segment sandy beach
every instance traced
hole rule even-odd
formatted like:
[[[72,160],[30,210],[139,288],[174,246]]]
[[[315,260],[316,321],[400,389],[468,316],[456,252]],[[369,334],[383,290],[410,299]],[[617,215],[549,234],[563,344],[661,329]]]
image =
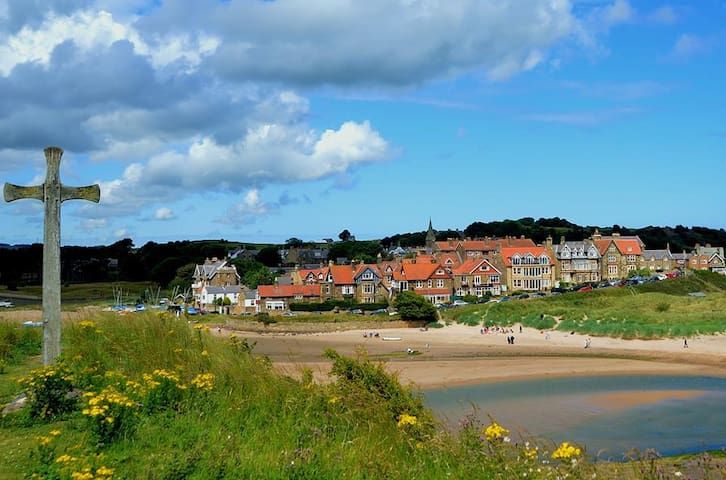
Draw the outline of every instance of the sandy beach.
[[[254,351],[269,357],[280,371],[291,376],[298,376],[303,368],[311,368],[318,382],[328,381],[330,364],[321,357],[325,349],[332,348],[342,354],[351,355],[364,351],[371,357],[384,361],[389,371],[396,373],[403,382],[423,389],[492,382],[550,377],[606,375],[700,375],[726,377],[726,334],[688,338],[688,347],[684,348],[684,339],[632,340],[588,336],[557,331],[544,331],[515,327],[512,332],[482,332],[481,328],[455,324],[438,329],[396,328],[380,330],[353,330],[319,333],[290,333],[249,331],[213,330],[216,335],[227,336],[233,333],[256,343]],[[507,336],[514,336],[514,345],[507,342]],[[589,348],[584,347],[589,337]]]

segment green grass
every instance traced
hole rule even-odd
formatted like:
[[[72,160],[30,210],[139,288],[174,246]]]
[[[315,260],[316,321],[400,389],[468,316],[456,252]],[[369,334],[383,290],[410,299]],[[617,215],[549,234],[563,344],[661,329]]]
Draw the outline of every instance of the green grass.
[[[526,326],[541,329],[555,328],[565,331],[574,331],[585,334],[629,338],[654,338],[690,336],[700,334],[713,334],[726,331],[726,277],[708,272],[697,272],[687,277],[629,287],[600,289],[587,292],[574,292],[544,298],[465,306],[446,312],[445,316],[449,319],[469,324],[478,319],[480,323],[495,325],[511,325],[520,323]],[[693,297],[688,294],[697,291],[706,293],[705,297]]]
[[[483,426],[470,418],[463,419],[460,431],[450,432],[440,426],[423,404],[417,393],[403,386],[379,364],[365,357],[349,358],[328,351],[337,381],[324,385],[313,383],[311,372],[303,372],[301,381],[278,375],[264,357],[255,355],[241,337],[223,339],[211,336],[202,325],[191,327],[186,321],[149,313],[120,318],[111,314],[64,322],[64,361],[42,375],[29,372],[37,363],[37,357],[27,355],[11,377],[0,374],[4,398],[23,389],[14,379],[20,375],[38,379],[56,375],[72,379],[73,387],[81,390],[80,403],[69,412],[46,418],[32,418],[27,410],[0,417],[0,478],[28,478],[34,473],[47,478],[68,479],[87,470],[97,478],[110,478],[110,468],[114,478],[176,479],[285,479],[396,479],[541,478],[612,478],[639,478],[636,467],[580,461],[575,465],[549,458],[556,445],[532,438],[538,452],[497,439],[486,440]],[[93,427],[98,419],[82,412],[89,402],[111,386],[134,401],[127,405],[125,418],[117,410],[100,416],[118,415],[111,423],[123,420],[125,428],[101,441]],[[213,374],[210,391],[195,387],[194,380],[201,374]],[[175,378],[162,389],[150,380],[171,374]],[[664,462],[665,471],[683,469],[684,462]]]

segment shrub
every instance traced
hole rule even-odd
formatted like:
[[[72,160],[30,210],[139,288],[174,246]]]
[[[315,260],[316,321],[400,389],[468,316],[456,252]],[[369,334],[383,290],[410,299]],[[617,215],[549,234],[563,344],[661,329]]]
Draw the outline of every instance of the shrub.
[[[59,362],[54,365],[48,365],[32,371],[28,377],[21,378],[19,382],[25,389],[29,405],[29,413],[31,417],[43,420],[51,420],[74,409],[76,405],[76,399],[72,397],[73,380],[70,369],[63,362]]]

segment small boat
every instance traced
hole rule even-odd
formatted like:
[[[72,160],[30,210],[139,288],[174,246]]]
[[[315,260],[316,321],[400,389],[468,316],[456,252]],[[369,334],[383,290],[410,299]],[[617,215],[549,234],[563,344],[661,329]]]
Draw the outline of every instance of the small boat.
[[[383,335],[382,340],[387,341],[400,341],[403,339],[400,337],[384,336]]]
[[[13,306],[12,302],[8,301],[0,301],[0,307],[4,307],[8,308],[13,307]]]

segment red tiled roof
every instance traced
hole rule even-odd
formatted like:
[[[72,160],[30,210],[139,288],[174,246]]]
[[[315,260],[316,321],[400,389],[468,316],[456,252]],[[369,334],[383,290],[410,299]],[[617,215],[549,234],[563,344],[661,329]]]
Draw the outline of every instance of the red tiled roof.
[[[431,278],[434,278],[436,270],[441,269],[440,265],[428,263],[421,264],[417,263],[406,263],[402,265],[401,269],[394,272],[394,279],[399,280],[415,281],[418,280],[427,280]]]
[[[349,265],[333,265],[329,267],[333,280],[334,285],[346,285],[355,284],[353,275],[356,268]]]
[[[538,259],[544,253],[549,259],[549,266],[553,265],[552,256],[550,252],[543,247],[533,246],[535,247],[514,247],[502,248],[501,255],[504,260],[506,266],[512,266],[511,258],[517,254],[523,257],[530,254]]]
[[[642,250],[639,242],[635,239],[613,239],[613,241],[620,252],[624,255],[638,255],[642,254]]]
[[[294,297],[297,295],[302,295],[306,297],[320,297],[320,285],[258,285],[258,293],[261,298],[289,298]]]
[[[608,239],[600,239],[598,240],[593,240],[593,242],[598,249],[600,254],[600,255],[604,255],[608,248],[612,240]]]
[[[485,259],[472,259],[465,262],[458,267],[452,270],[452,273],[456,275],[469,275],[477,273],[482,274],[486,274],[499,275],[501,272],[497,269],[489,262]],[[487,270],[479,270],[480,266],[487,266],[490,268]]]

